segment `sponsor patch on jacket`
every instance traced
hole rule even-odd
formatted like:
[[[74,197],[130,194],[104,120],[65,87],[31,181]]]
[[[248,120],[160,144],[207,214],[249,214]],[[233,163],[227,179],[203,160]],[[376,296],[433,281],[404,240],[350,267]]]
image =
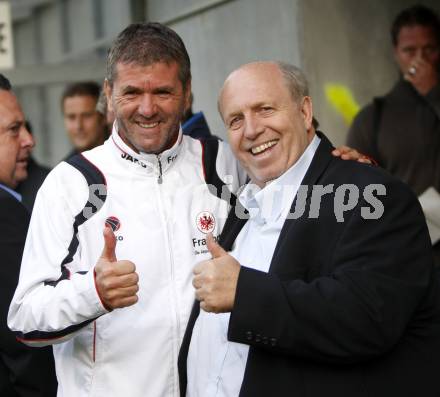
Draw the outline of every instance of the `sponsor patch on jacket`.
[[[131,162],[135,164],[139,165],[143,168],[147,168],[147,166],[145,163],[138,159],[126,153],[121,153],[121,158]]]

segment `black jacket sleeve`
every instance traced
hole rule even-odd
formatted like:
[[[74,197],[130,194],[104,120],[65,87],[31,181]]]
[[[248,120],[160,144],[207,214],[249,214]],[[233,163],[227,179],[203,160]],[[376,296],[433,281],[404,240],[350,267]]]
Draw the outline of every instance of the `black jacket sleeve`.
[[[7,328],[7,313],[18,281],[20,266],[29,220],[29,216],[25,208],[8,193],[1,191],[0,196],[0,392],[0,396],[18,395],[26,397],[48,397],[55,396],[57,387],[52,348],[33,349],[24,345],[16,340],[14,334]]]
[[[378,356],[391,349],[397,344],[407,328],[411,326],[410,321],[417,321],[413,316],[427,292],[434,274],[428,234],[421,209],[415,197],[402,183],[393,180],[386,185],[387,193],[383,198],[384,211],[380,221],[363,219],[362,207],[369,207],[362,200],[346,220],[331,257],[321,258],[322,263],[309,263],[305,266],[322,269],[314,280],[290,279],[281,274],[266,273],[243,267],[239,276],[234,307],[231,314],[228,335],[230,341],[243,343],[278,354],[293,355],[318,362],[343,363],[361,362]],[[293,265],[297,256],[288,235],[282,248],[282,257]],[[316,241],[315,249],[320,251],[320,243],[324,247],[325,242]],[[328,234],[333,232],[329,223]]]

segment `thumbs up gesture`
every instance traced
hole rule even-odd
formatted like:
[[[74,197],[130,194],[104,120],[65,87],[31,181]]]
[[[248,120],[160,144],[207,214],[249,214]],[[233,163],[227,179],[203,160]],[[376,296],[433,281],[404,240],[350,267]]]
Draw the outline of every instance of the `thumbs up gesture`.
[[[240,270],[240,264],[219,245],[214,239],[212,234],[207,234],[207,247],[212,256],[212,259],[201,262],[196,265],[193,270],[194,275],[193,284],[196,290],[196,297],[200,302],[200,307],[207,312],[213,312],[218,313],[229,312],[233,309],[238,278]]]
[[[137,293],[139,289],[138,284],[139,277],[135,271],[135,265],[131,261],[125,260],[118,261],[115,254],[116,240],[113,230],[109,226],[105,226],[103,234],[104,238],[104,246],[103,251],[95,267],[95,280],[98,293],[105,307],[109,310],[130,306],[134,304],[138,301]]]

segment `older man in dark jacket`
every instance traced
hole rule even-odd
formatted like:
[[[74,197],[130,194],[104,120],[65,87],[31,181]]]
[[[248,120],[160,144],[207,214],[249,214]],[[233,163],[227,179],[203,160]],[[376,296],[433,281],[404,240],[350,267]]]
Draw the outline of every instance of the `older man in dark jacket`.
[[[16,97],[12,92],[9,81],[0,73],[0,397],[51,397],[56,395],[56,378],[53,358],[51,348],[36,350],[29,348],[16,340],[12,332],[8,329],[6,321],[9,305],[18,282],[20,264],[29,222],[29,213],[21,203],[21,197],[14,190],[20,180],[24,180],[27,175],[27,164],[33,140],[26,128],[24,116]]]

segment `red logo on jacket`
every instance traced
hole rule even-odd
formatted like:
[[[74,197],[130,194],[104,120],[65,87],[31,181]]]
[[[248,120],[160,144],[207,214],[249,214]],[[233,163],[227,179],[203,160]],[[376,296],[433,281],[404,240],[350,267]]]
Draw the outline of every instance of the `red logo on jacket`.
[[[202,211],[204,212],[199,213],[196,218],[196,224],[199,231],[205,234],[212,232],[215,228],[215,220],[214,215],[207,211]]]

